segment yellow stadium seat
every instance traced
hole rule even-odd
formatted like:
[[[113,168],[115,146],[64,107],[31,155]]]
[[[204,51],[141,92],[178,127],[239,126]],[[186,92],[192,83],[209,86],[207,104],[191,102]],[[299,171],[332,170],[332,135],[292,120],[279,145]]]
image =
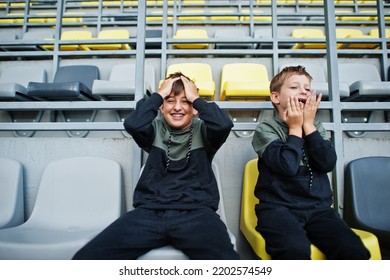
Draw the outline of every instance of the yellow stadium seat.
[[[311,28],[305,29],[295,28],[297,29],[293,29],[291,36],[295,38],[308,39],[322,39],[325,41],[323,42],[312,42],[298,43],[296,44],[291,48],[296,49],[322,49],[326,48],[325,37],[325,36],[322,30],[320,29]]]
[[[182,0],[183,4],[205,4],[205,0]]]
[[[267,70],[265,66],[261,64],[251,63],[230,63],[223,66],[221,74],[220,100],[246,100],[250,99],[255,100],[266,100],[269,96],[269,82]]]
[[[340,28],[336,28],[336,38],[341,39],[359,39],[360,41],[361,42],[345,43],[338,43],[337,46],[338,49],[344,48],[353,49],[373,49],[378,47],[378,43],[368,43],[370,42],[365,43],[364,41],[368,39],[372,39],[372,37],[368,35],[364,35],[362,31],[358,29]]]
[[[272,20],[272,16],[268,15],[260,15],[264,13],[262,10],[260,10],[254,9],[253,12],[253,16],[252,16],[254,21],[267,21],[271,22]],[[244,15],[240,17],[240,20],[243,21],[249,21],[250,19],[250,10],[247,9],[243,9],[242,12]]]
[[[92,39],[92,32],[87,30],[74,30],[70,31],[64,31],[61,36],[61,41],[72,40],[88,41],[88,40]],[[88,46],[86,45],[81,44],[81,45],[77,44],[73,45],[74,44],[70,45],[62,45],[61,44],[60,49],[65,51],[74,50],[89,50]],[[54,45],[44,45],[43,48],[47,50],[52,50],[54,49]],[[52,41],[55,39],[49,38],[48,37],[47,41]]]
[[[189,10],[184,10],[180,13],[182,14],[178,16],[178,20],[185,21],[206,21],[208,17],[204,16],[205,11],[200,9],[191,9]]]
[[[379,38],[379,30],[376,28],[372,29],[369,32],[369,36],[373,37],[374,38]],[[385,36],[386,38],[390,38],[390,29],[385,29]]]
[[[163,11],[159,10],[152,10],[151,12],[146,15],[146,21],[149,22],[159,22],[163,20]],[[173,20],[172,13],[173,12],[168,11],[167,18],[168,21],[172,21]]]
[[[240,222],[240,229],[247,240],[258,257],[264,260],[270,260],[271,256],[266,251],[266,246],[264,238],[261,235],[256,229],[257,223],[257,217],[255,213],[255,205],[259,203],[258,198],[253,194],[259,173],[257,165],[258,159],[256,158],[247,162],[244,169],[242,193],[241,211]],[[352,229],[362,240],[365,246],[370,252],[372,260],[381,260],[381,255],[378,240],[375,235],[369,232],[356,229]],[[314,260],[325,259],[325,255],[315,246],[311,244],[311,259]]]
[[[222,69],[221,77],[220,100],[242,101],[246,101],[250,100],[255,101],[266,101],[269,97],[270,94],[269,89],[269,81],[266,67],[264,65],[255,63],[231,63],[229,64],[225,64]],[[259,120],[262,110],[253,109],[255,110],[229,110],[227,111],[234,123],[243,122],[250,122],[255,123]],[[240,131],[238,130],[233,132],[239,137],[250,137],[253,133],[253,131]]]
[[[208,37],[207,31],[204,29],[179,29],[173,37],[173,39],[207,39]],[[171,45],[175,48],[186,49],[192,48],[197,49],[209,48],[209,44],[207,43],[199,43],[193,42],[195,43],[175,43]]]
[[[215,83],[213,79],[211,67],[208,63],[178,63],[176,64],[172,64],[168,66],[167,71],[167,75],[177,72],[180,72],[194,81],[196,85],[199,90],[199,95],[203,98],[209,100],[213,100],[215,93]]]
[[[214,9],[216,10],[211,10],[210,13],[211,13],[210,18],[211,21],[238,21],[240,17],[238,15],[234,15],[234,13],[232,10],[224,9]]]
[[[99,32],[97,39],[105,40],[124,39],[129,39],[130,35],[129,36],[129,31],[125,29],[111,29],[109,30],[103,30]],[[87,45],[88,48],[92,50],[127,50],[131,49],[129,45],[130,44],[120,43],[111,43],[107,44],[97,44]]]

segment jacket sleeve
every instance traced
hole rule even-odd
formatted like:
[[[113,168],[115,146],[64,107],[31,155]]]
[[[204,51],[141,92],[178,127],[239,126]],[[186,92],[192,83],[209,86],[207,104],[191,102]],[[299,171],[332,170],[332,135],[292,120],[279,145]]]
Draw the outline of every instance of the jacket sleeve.
[[[300,166],[302,157],[302,148],[304,142],[302,138],[295,136],[289,135],[286,142],[279,140],[275,140],[270,143],[265,150],[262,157],[263,162],[270,168],[273,172],[285,175],[292,176],[296,175]]]
[[[326,173],[330,172],[333,170],[337,160],[337,156],[334,148],[330,140],[324,139],[321,135],[319,131],[316,131],[305,137],[305,142],[306,142],[309,160],[309,164],[314,168],[321,172]]]
[[[210,148],[211,152],[214,153],[219,149],[226,140],[230,133],[233,126],[233,122],[231,120],[226,114],[216,103],[212,102],[209,103],[201,98],[197,98],[193,103],[193,107],[197,110],[199,114],[199,118],[204,122],[206,129],[206,139],[208,148]]]
[[[142,99],[137,102],[135,110],[131,112],[124,122],[124,127],[127,132],[131,135],[140,148],[144,149],[145,151],[149,151],[154,139],[154,130],[153,121],[156,117],[158,113],[158,110],[163,101],[162,97],[158,94],[154,93],[147,99]]]

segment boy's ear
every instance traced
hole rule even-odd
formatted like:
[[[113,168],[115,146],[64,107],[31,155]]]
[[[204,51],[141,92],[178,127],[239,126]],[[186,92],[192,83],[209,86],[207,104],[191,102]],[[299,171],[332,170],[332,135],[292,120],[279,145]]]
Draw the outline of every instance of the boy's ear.
[[[197,110],[193,108],[192,111],[193,111],[193,115],[196,116],[198,115],[198,111]]]
[[[274,91],[275,92],[271,92],[270,97],[271,102],[277,105],[280,103],[279,96],[279,94],[278,93]]]

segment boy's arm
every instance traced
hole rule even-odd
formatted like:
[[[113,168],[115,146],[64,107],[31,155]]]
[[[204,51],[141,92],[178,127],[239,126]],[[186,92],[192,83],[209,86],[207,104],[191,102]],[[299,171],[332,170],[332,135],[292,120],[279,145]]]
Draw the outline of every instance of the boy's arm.
[[[267,165],[273,172],[291,176],[295,176],[299,168],[302,156],[302,149],[304,141],[302,138],[294,135],[288,135],[286,139],[282,139],[273,126],[267,123],[260,123],[256,129],[252,142],[252,146],[265,165]]]
[[[201,98],[196,98],[193,103],[193,106],[198,112],[199,117],[204,123],[206,127],[207,139],[206,139],[213,150],[214,153],[219,149],[226,140],[233,126],[233,122],[231,120],[226,114],[216,103],[212,102],[209,103]]]
[[[309,164],[314,168],[324,173],[331,172],[333,170],[337,160],[337,156],[334,148],[330,140],[327,139],[326,135],[326,131],[322,127],[317,127],[316,131],[306,136],[305,139],[309,156]]]
[[[151,145],[153,141],[154,132],[153,121],[156,117],[158,113],[159,108],[163,102],[161,95],[157,93],[153,93],[148,99],[142,99],[137,102],[135,110],[131,112],[129,116],[125,119],[124,123],[124,127],[128,133],[130,133],[133,138],[140,148],[147,150]]]

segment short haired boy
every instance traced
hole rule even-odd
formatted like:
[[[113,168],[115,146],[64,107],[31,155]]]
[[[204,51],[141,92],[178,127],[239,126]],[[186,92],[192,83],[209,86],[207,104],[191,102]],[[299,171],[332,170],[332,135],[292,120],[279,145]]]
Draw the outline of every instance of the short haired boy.
[[[332,206],[333,200],[333,194],[327,173],[333,171],[337,158],[334,148],[327,137],[326,132],[321,123],[315,120],[316,113],[321,100],[321,95],[311,91],[311,84],[312,78],[303,66],[293,66],[285,68],[272,79],[270,85],[270,98],[277,112],[277,117],[266,120],[258,125],[253,136],[252,145],[258,156],[258,167],[260,175],[255,190],[255,195],[261,201],[256,207],[256,214],[258,218],[257,230],[262,234],[266,242],[266,251],[270,254],[272,259],[310,259],[311,251],[310,247],[312,243],[325,254],[327,259],[369,259],[370,255],[360,239],[341,218],[337,212]]]
[[[233,247],[226,226],[216,212],[219,202],[219,193],[216,179],[212,171],[211,162],[216,152],[226,140],[233,125],[231,121],[215,103],[208,103],[200,97],[194,82],[180,73],[173,73],[163,82],[157,93],[152,94],[150,98],[139,100],[134,111],[124,121],[124,126],[141,148],[149,154],[141,176],[134,192],[133,205],[135,209],[124,214],[78,252],[73,259],[136,259],[151,250],[162,246],[171,245],[182,251],[191,259],[240,259]],[[163,117],[157,117],[160,108]],[[194,117],[199,113],[199,118]]]

